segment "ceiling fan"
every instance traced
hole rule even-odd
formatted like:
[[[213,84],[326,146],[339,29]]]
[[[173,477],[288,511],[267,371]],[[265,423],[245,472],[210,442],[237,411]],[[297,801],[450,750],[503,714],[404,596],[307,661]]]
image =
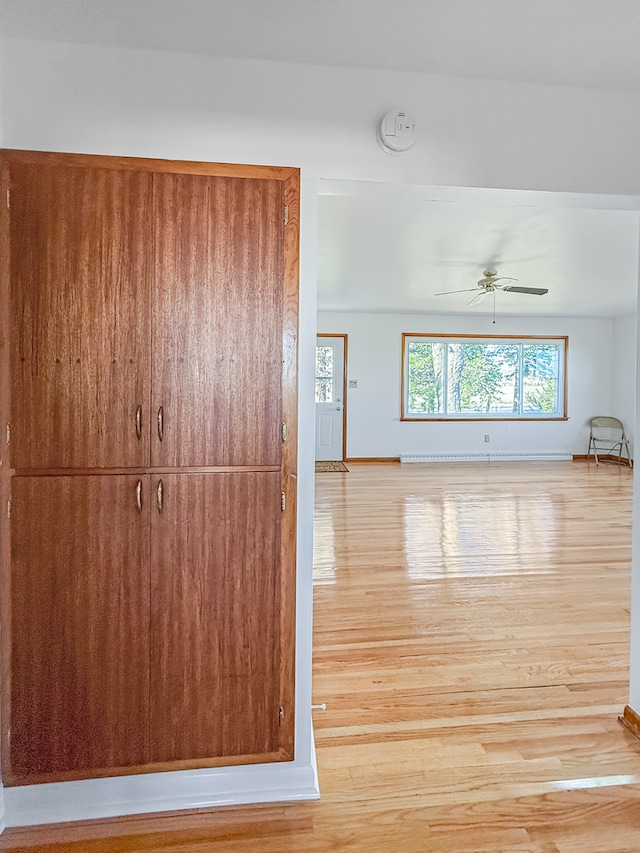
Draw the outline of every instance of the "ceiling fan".
[[[497,284],[502,281],[508,282],[511,281],[515,282],[519,279],[505,276],[498,276],[496,268],[488,268],[483,273],[483,277],[477,282],[476,287],[467,289],[442,292],[434,294],[436,296],[454,293],[464,293],[473,292],[476,294],[469,304],[472,305],[483,300],[488,295],[492,293],[494,294],[498,291],[520,293],[534,295],[544,295],[548,293],[548,288],[522,287],[506,284]]]

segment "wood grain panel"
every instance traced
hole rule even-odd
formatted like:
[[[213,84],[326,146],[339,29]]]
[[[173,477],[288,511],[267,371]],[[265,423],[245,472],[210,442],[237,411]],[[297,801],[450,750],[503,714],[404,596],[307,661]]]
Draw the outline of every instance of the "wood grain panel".
[[[280,466],[239,466],[166,466],[154,466],[151,470],[148,466],[140,467],[112,468],[108,469],[94,468],[79,468],[73,470],[73,475],[89,476],[94,475],[108,476],[120,474],[177,473],[215,473],[251,471],[281,471]],[[13,472],[14,476],[20,477],[53,476],[69,476],[69,469],[61,468],[52,468],[48,469],[23,469],[18,472]]]
[[[11,446],[7,441],[6,426],[10,420],[10,327],[9,323],[10,287],[10,231],[9,210],[6,201],[9,188],[9,165],[4,155],[0,161],[0,578],[1,660],[1,686],[4,698],[10,678],[10,660],[8,639],[10,635],[10,611],[9,602],[11,565],[10,522],[7,510],[11,489],[10,471],[11,467]],[[0,755],[8,754],[7,727],[3,717]]]
[[[282,518],[281,555],[281,595],[280,626],[282,650],[282,661],[280,675],[280,688],[283,706],[287,709],[282,722],[280,743],[283,758],[293,758],[294,751],[295,655],[296,538],[297,510],[297,456],[298,434],[297,397],[299,270],[300,198],[299,173],[295,172],[286,182],[284,199],[288,212],[288,220],[285,230],[284,307],[282,349],[283,420],[286,425],[286,439],[282,445],[282,470],[281,486],[286,498],[286,508]]]
[[[285,166],[267,166],[263,165],[158,159],[86,154],[82,153],[47,152],[15,149],[4,149],[2,153],[5,160],[23,164],[41,164],[114,169],[149,172],[221,176],[226,177],[243,177],[255,179],[287,181],[293,175],[299,175],[299,169]]]
[[[149,552],[149,477],[73,477],[12,479],[11,684],[4,686],[11,700],[4,713],[10,733],[9,753],[3,753],[4,782],[19,784],[90,775],[109,775],[113,769],[148,762]],[[136,484],[143,483],[143,512],[136,510]]]
[[[154,176],[154,219],[160,225],[155,234],[155,278],[153,304],[152,420],[156,420],[161,406],[164,414],[164,433],[162,442],[153,430],[152,465],[264,465],[281,464],[283,280],[283,188],[277,181],[162,174]]]
[[[143,423],[141,440],[136,438],[136,409],[141,406],[145,420],[148,410],[149,307],[149,253],[151,198],[151,174],[95,168],[12,163],[11,182],[12,370],[12,453],[14,468],[77,467],[105,467],[149,464],[149,422]]]
[[[219,756],[239,756],[274,752],[279,749],[280,588],[279,547],[280,537],[280,474],[260,473],[192,475],[167,475],[163,477],[163,511],[152,508],[151,694],[156,697],[151,706],[151,761],[196,760]],[[152,477],[152,488],[156,491],[160,478]]]
[[[6,783],[17,784],[197,766],[293,758],[294,704],[297,317],[299,236],[299,172],[295,169],[173,162],[12,151],[3,153],[3,189],[11,189],[11,215],[0,216],[3,258],[13,254],[0,279],[6,310],[0,318],[0,380],[0,427],[11,414],[13,458],[3,457],[0,511],[13,488],[12,532],[3,520],[3,760]],[[161,516],[148,500],[148,486],[163,478],[166,504]],[[144,482],[144,513],[135,511],[135,483]],[[151,534],[154,538],[154,601],[149,600]],[[149,744],[149,687],[153,701],[154,750]],[[157,407],[164,409],[164,440],[157,435]],[[136,408],[142,406],[141,438],[136,438]],[[286,492],[286,512],[280,511],[280,490]],[[282,420],[288,429],[283,453]]]

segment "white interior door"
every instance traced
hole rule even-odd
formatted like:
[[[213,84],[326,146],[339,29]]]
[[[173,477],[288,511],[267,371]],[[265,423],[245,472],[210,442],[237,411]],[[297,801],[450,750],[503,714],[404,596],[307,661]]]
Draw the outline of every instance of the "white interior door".
[[[315,394],[316,406],[316,436],[315,440],[316,460],[327,461],[343,461],[344,398],[344,337],[331,337],[319,336],[317,340],[316,353]]]

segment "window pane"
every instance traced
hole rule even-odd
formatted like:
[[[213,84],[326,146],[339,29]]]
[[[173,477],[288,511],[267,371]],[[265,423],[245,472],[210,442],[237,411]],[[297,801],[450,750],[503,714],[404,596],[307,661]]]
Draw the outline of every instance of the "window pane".
[[[444,355],[445,345],[441,343],[409,343],[408,350],[408,412],[413,413],[444,413]]]
[[[510,414],[517,413],[519,409],[519,380],[518,375],[519,345],[505,344],[453,343],[448,345],[448,413],[457,414]]]
[[[539,413],[552,414],[559,412],[559,378],[560,356],[559,347],[554,344],[525,344],[523,348],[523,413]]]
[[[315,403],[333,403],[333,378],[316,378],[315,383]]]
[[[316,377],[333,377],[334,371],[334,346],[316,346]]]
[[[474,335],[447,336],[404,333],[403,340],[405,347],[403,417],[417,420],[444,419],[460,420],[529,419],[561,418],[566,417],[565,380],[566,374],[565,353],[568,339],[564,337],[548,338],[537,336],[518,339],[510,336]]]

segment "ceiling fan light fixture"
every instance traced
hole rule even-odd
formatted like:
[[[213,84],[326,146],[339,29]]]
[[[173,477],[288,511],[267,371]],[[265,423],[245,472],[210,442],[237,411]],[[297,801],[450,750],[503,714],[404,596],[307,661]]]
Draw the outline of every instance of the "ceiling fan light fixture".
[[[519,286],[508,284],[500,284],[497,282],[518,282],[517,278],[506,276],[499,276],[495,267],[487,267],[484,271],[482,278],[477,281],[476,287],[463,290],[449,291],[434,294],[435,296],[466,292],[474,292],[476,295],[469,304],[472,305],[480,301],[482,297],[490,293],[494,293],[494,301],[496,291],[509,292],[531,295],[544,295],[548,293],[548,288],[529,287]]]

